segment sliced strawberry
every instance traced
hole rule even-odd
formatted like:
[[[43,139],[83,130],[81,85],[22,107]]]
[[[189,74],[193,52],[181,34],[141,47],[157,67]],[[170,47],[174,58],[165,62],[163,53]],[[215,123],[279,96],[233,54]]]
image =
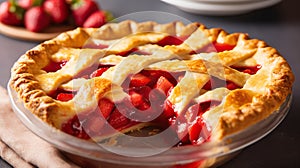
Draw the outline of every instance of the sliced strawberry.
[[[143,97],[148,100],[149,100],[149,93],[150,93],[152,89],[148,86],[141,86],[139,87],[134,87],[129,89],[129,94],[133,94],[131,93],[135,92],[139,94],[143,96],[141,97]]]
[[[236,45],[231,45],[224,43],[219,43],[215,42],[214,45],[215,48],[217,52],[222,52],[228,50],[232,50],[235,46]]]
[[[174,86],[171,82],[170,83],[168,79],[163,76],[161,76],[157,81],[157,82],[154,88],[155,88],[161,91],[166,95],[167,95],[170,89],[174,87]]]
[[[24,9],[23,9],[16,4],[15,3],[14,1],[4,1],[6,2],[2,2],[0,6],[0,22],[1,22],[8,25],[18,26],[22,24],[24,13]]]
[[[24,19],[24,23],[27,30],[34,32],[39,32],[46,28],[50,23],[50,17],[44,10],[41,6],[36,6],[31,8],[26,11]]]
[[[183,74],[181,73],[176,73],[172,74],[166,71],[158,70],[145,70],[147,71],[142,71],[141,73],[146,76],[150,78],[151,78],[151,83],[150,81],[149,86],[155,85],[158,79],[162,76],[164,77],[175,86],[177,84],[177,80],[176,79],[181,75]]]
[[[164,104],[163,105],[163,111],[161,115],[155,119],[155,122],[162,123],[163,126],[170,126],[168,125],[163,125],[166,123],[171,125],[172,119],[174,117],[176,117],[176,114],[173,108],[173,105],[169,100],[165,100]],[[167,122],[168,121],[170,122]]]
[[[108,122],[113,128],[118,129],[125,126],[130,123],[130,120],[125,116],[120,113],[117,108],[111,113],[111,114],[108,120]]]
[[[100,76],[106,71],[110,68],[108,67],[104,67],[100,68],[93,72],[90,76],[90,78],[92,78]]]
[[[72,100],[74,96],[72,93],[59,93],[56,98],[56,99],[60,101],[65,101],[63,102],[67,101]]]
[[[200,144],[206,141],[207,141],[210,136],[210,131],[212,131],[208,127],[206,123],[201,116],[199,116],[195,119],[197,120],[190,126],[189,127],[189,139],[192,144]]]
[[[43,7],[46,12],[51,16],[51,20],[55,23],[62,23],[66,21],[68,17],[69,13],[68,6],[65,0],[45,0],[43,4]]]
[[[167,96],[161,91],[157,89],[153,89],[153,91],[152,89],[149,95],[149,100],[151,104],[151,107],[153,115],[157,116],[164,115],[164,117],[166,117],[166,120],[168,116],[165,115],[167,114],[164,114],[165,104],[165,103]]]
[[[133,75],[130,80],[130,87],[135,87],[146,86],[151,80],[152,79],[142,74],[138,73],[138,74]]]
[[[142,95],[138,93],[134,92],[131,92],[130,95],[131,102],[133,105],[133,106],[137,107],[144,102],[144,99]]]
[[[77,26],[82,27],[87,18],[93,13],[99,10],[100,8],[96,2],[92,0],[72,0],[72,7],[71,5],[73,17]]]
[[[98,105],[100,111],[105,119],[107,119],[114,109],[115,107],[114,103],[109,100],[110,99],[103,98],[99,100]]]

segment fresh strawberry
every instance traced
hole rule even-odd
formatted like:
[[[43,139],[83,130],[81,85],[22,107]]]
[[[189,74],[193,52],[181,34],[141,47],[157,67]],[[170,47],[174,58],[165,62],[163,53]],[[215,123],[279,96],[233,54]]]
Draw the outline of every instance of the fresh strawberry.
[[[18,5],[24,9],[28,9],[34,6],[41,6],[44,0],[18,0]]]
[[[65,0],[45,0],[43,4],[43,7],[46,12],[51,16],[51,20],[55,23],[63,23],[68,17],[69,12],[68,7],[68,6]]]
[[[90,76],[90,78],[92,78],[100,76],[107,70],[110,68],[108,67],[104,67],[100,68],[94,71]]]
[[[115,106],[114,107],[114,103],[107,99],[103,98],[99,100],[98,105],[100,111],[105,119],[107,119],[112,112]]]
[[[157,81],[156,86],[155,84],[155,88],[161,91],[166,95],[167,95],[169,90],[174,87],[172,83],[168,81],[168,79],[163,76],[161,76]]]
[[[14,1],[4,1],[6,2],[2,2],[0,6],[0,22],[1,22],[8,25],[18,26],[22,24],[23,18],[24,10],[16,4],[15,3]]]
[[[97,11],[91,14],[85,21],[83,25],[83,27],[88,28],[96,28],[100,27],[106,23],[105,14],[105,13],[106,12],[98,10],[100,11]]]
[[[73,18],[74,16],[75,23],[77,26],[82,27],[87,18],[93,13],[99,10],[100,8],[96,2],[92,0],[73,0],[72,3],[72,7],[71,5],[72,10]]]
[[[100,27],[109,21],[111,21],[113,18],[112,14],[109,12],[101,10],[99,10],[95,12],[90,15],[85,22],[84,21],[83,27],[88,28],[98,28]]]
[[[46,28],[50,23],[50,17],[44,10],[41,6],[35,6],[37,7],[33,7],[26,11],[24,21],[26,29],[33,32],[39,32]]]
[[[135,87],[144,86],[148,84],[151,80],[150,78],[142,74],[136,74],[132,76],[131,79],[130,83],[130,87]]]
[[[57,100],[64,101],[68,101],[70,100],[75,96],[71,93],[59,93],[56,98]]]

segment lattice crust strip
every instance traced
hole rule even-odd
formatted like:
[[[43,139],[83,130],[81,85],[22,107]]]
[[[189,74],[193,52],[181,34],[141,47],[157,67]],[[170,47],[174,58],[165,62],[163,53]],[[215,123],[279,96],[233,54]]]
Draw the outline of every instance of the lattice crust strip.
[[[97,108],[99,99],[104,98],[121,100],[130,96],[120,87],[129,75],[138,73],[143,70],[162,70],[170,72],[178,72],[187,71],[171,92],[167,98],[174,106],[175,111],[179,114],[184,113],[186,108],[191,101],[199,103],[211,100],[221,101],[220,105],[210,109],[203,116],[214,129],[212,139],[221,139],[226,136],[242,129],[266,117],[279,107],[291,90],[294,77],[288,64],[278,53],[275,49],[269,47],[262,41],[254,39],[248,39],[248,35],[240,33],[228,34],[221,29],[206,29],[203,25],[196,23],[185,25],[179,22],[164,24],[159,24],[152,22],[137,23],[132,21],[108,24],[98,29],[85,29],[79,28],[69,32],[63,33],[53,40],[44,42],[23,55],[13,67],[11,85],[19,94],[24,101],[26,106],[42,119],[55,127],[60,128],[65,122],[76,114]],[[91,79],[77,78],[78,74],[95,64],[114,65],[100,76]],[[233,82],[241,88],[231,91],[222,87],[207,91],[203,87],[212,77]],[[59,89],[78,92],[73,99],[67,102],[63,102],[53,99],[48,96],[52,91]],[[199,51],[212,43],[222,43],[236,46],[231,50],[219,52],[213,51],[206,53],[201,52],[196,54],[195,52]],[[181,44],[161,46],[156,44],[170,35],[185,38]],[[256,74],[252,75],[231,68],[237,66],[255,66],[260,64],[262,67]],[[54,72],[47,73],[42,69],[50,62],[58,62],[67,61],[66,65]],[[120,53],[130,51],[134,49],[140,50],[149,54],[143,55],[131,55],[124,57]],[[92,45],[102,45],[107,46],[102,49],[84,48]],[[141,124],[135,128],[141,128]]]

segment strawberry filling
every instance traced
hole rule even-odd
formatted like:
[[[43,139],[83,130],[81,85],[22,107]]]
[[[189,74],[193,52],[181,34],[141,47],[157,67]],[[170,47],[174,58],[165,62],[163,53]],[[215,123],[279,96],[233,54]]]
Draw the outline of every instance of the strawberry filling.
[[[257,73],[257,71],[261,69],[261,65],[257,65],[255,66],[250,66],[246,67],[240,66],[231,66],[231,68],[235,69],[241,72],[247,73],[251,75],[253,75]]]
[[[211,100],[196,104],[192,101],[187,107],[185,113],[180,115],[173,109],[173,105],[167,98],[170,94],[172,90],[178,83],[185,74],[185,72],[170,72],[159,70],[143,70],[136,74],[129,75],[125,80],[121,86],[128,96],[120,102],[114,102],[106,98],[99,99],[97,110],[81,113],[65,122],[62,126],[61,130],[69,134],[82,139],[89,139],[95,137],[112,134],[114,130],[120,131],[142,122],[151,122],[160,125],[161,130],[171,127],[180,140],[177,146],[193,144],[201,144],[210,140],[211,128],[201,116],[207,111],[221,103],[219,101]],[[226,87],[231,90],[242,88],[231,81],[224,81],[214,77],[210,77],[212,78],[204,85],[203,89],[210,90],[221,87]],[[106,71],[114,65],[99,65],[95,71],[95,65],[79,73],[78,77],[92,78],[101,76]],[[180,45],[187,37],[181,37],[168,36],[156,44],[161,46],[170,45]],[[68,101],[72,99],[76,93],[57,90],[51,96],[60,101]],[[66,61],[60,62],[50,62],[43,70],[50,72],[55,72],[65,65]],[[234,49],[235,46],[215,42],[212,47],[218,52]],[[253,67],[231,67],[237,70],[250,74],[254,74],[262,67],[258,65]],[[129,54],[137,54],[148,55],[147,54],[135,48],[118,54],[125,56]],[[100,46],[90,46],[91,48],[108,47],[99,45]],[[204,49],[206,52],[212,50],[209,47]]]
[[[62,61],[58,62],[50,61],[48,65],[41,69],[43,70],[47,72],[47,73],[51,72],[55,72],[61,69],[67,62],[68,61]]]
[[[236,46],[234,45],[230,45],[225,43],[221,43],[215,42],[213,44],[215,49],[217,52],[221,52],[231,50]]]
[[[233,82],[231,81],[224,81],[219,79],[215,77],[211,77],[209,81],[204,85],[203,89],[207,90],[211,90],[222,87],[226,87],[227,89],[232,90],[240,88],[242,88]]]
[[[107,135],[112,133],[111,127],[117,130],[121,130],[142,122],[152,122],[160,125],[162,130],[171,127],[181,140],[178,145],[197,144],[203,143],[209,140],[210,134],[210,128],[202,118],[202,114],[221,102],[213,101],[213,100],[194,105],[190,103],[184,116],[180,116],[174,111],[172,103],[167,100],[167,98],[172,90],[177,84],[184,74],[186,72],[169,72],[158,70],[142,70],[139,74],[129,75],[122,85],[123,89],[129,96],[120,102],[113,102],[109,99],[103,98],[99,100],[98,109],[92,112],[84,112],[66,122],[62,127],[62,131],[82,139],[90,139],[90,137]],[[57,94],[57,100],[64,101],[68,101],[72,99],[75,93],[62,92]],[[221,80],[212,77],[210,81],[203,88],[209,90],[213,88],[219,87]],[[90,78],[101,76],[110,66],[102,65],[90,75]],[[234,83],[227,81],[228,82],[222,81],[231,89],[239,88]],[[181,128],[185,125],[185,129]]]
[[[173,45],[179,45],[183,43],[187,38],[187,37],[170,36],[169,36],[167,36],[165,37],[156,44],[160,46]]]

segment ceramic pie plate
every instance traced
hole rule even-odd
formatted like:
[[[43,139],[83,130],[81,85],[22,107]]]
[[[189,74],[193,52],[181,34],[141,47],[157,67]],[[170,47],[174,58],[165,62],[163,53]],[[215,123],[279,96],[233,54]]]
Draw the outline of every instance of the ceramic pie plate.
[[[29,41],[34,41],[38,42],[43,41],[54,38],[55,37],[63,32],[67,31],[68,30],[74,29],[74,26],[64,25],[57,25],[51,26],[46,29],[42,32],[37,33],[26,30],[26,28],[22,27],[12,26],[6,25],[2,23],[0,23],[0,33],[6,36],[17,39]]]
[[[214,3],[204,2],[196,1],[198,2],[183,0],[160,0],[168,4],[169,4],[173,5],[184,11],[197,14],[210,15],[216,16],[225,15],[233,15],[242,14],[250,12],[254,10],[265,8],[276,4],[280,2],[282,0],[273,0],[255,1],[244,3]]]
[[[279,109],[267,118],[256,124],[242,131],[225,138],[220,142],[208,142],[202,145],[184,146],[173,148],[158,154],[145,157],[130,157],[114,154],[102,146],[94,142],[82,140],[57,130],[41,120],[24,107],[23,103],[19,100],[16,92],[8,85],[7,87],[12,106],[14,111],[18,117],[28,129],[57,148],[66,156],[79,165],[85,167],[108,167],[157,167],[173,167],[177,165],[195,163],[203,163],[204,160],[206,164],[212,163],[208,166],[218,166],[229,160],[238,154],[241,150],[263,138],[278,126],[288,113],[290,106],[292,96],[288,96],[286,100]],[[130,150],[125,147],[119,146],[115,146],[113,150],[125,151]],[[135,149],[130,149],[131,152],[144,152],[146,150],[137,148]]]

